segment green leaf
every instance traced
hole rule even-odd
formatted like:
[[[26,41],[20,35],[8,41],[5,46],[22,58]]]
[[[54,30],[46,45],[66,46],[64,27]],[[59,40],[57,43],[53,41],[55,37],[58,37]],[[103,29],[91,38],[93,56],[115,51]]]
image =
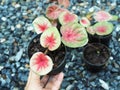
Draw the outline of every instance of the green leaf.
[[[34,53],[30,60],[30,69],[35,73],[39,75],[46,75],[47,74],[52,70],[53,66],[53,62],[51,58],[47,55],[46,55],[42,52],[37,52],[35,53]]]
[[[99,22],[94,25],[93,27],[97,35],[107,35],[111,33],[112,33],[112,32],[114,28],[112,23],[105,21],[101,22]]]
[[[118,16],[116,15],[112,15],[112,19],[110,20],[116,20],[114,21],[118,20]]]
[[[65,11],[61,13],[59,17],[59,21],[61,25],[64,25],[68,23],[74,22],[78,22],[78,16],[74,14],[69,12],[70,11]]]
[[[88,36],[86,31],[84,27],[81,25],[77,23],[68,23],[70,24],[63,25],[61,28],[62,38],[62,42],[67,46],[73,48],[81,47],[87,44],[88,40]]]
[[[45,32],[43,32],[40,38],[40,42],[43,47],[46,48],[47,48],[51,51],[55,50],[60,46],[61,42],[61,38],[59,32],[56,27],[52,27],[48,28]]]
[[[48,28],[52,26],[49,20],[43,16],[40,16],[36,18],[35,19],[32,24],[33,24],[34,28],[36,33],[39,34],[43,32],[48,29]]]

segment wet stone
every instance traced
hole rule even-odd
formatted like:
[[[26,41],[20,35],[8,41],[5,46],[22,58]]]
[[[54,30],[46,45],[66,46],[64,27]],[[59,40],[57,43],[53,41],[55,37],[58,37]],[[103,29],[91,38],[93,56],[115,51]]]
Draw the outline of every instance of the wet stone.
[[[66,88],[66,90],[73,90],[74,88],[74,86],[72,85],[68,85]]]
[[[21,59],[23,53],[23,49],[20,49],[19,53],[18,51],[15,57],[15,60],[18,61]]]
[[[5,17],[0,18],[3,20],[1,21],[6,21],[8,19]]]
[[[112,68],[111,72],[112,71],[114,73],[118,73],[119,71],[120,70],[116,68]]]
[[[96,87],[96,83],[94,82],[90,82],[90,86],[91,85],[94,87]]]

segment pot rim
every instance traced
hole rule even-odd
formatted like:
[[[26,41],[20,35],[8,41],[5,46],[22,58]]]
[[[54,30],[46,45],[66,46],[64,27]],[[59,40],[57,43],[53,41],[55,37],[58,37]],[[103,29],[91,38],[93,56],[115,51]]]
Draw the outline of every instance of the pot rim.
[[[112,31],[110,34],[106,35],[99,35],[95,33],[94,35],[93,35],[89,33],[87,34],[93,37],[102,39],[111,37],[112,35]]]

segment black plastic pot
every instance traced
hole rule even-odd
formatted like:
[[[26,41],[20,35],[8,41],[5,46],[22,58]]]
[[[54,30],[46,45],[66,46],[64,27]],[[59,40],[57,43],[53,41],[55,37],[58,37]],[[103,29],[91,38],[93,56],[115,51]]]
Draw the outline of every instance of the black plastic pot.
[[[98,35],[94,34],[96,35],[92,35],[88,33],[89,41],[89,43],[101,43],[107,46],[109,45],[110,40],[112,36],[112,32],[111,34],[102,36]]]
[[[92,44],[88,44],[84,47],[83,52],[83,59],[85,63],[86,68],[90,71],[95,73],[98,72],[104,68],[105,68],[105,67],[107,64],[110,56],[110,52],[107,46],[103,44],[99,43],[90,43]]]
[[[48,74],[50,75],[54,75],[59,73],[64,70],[64,69],[66,62],[66,48],[62,43],[61,45],[57,50],[53,51],[48,51],[47,54],[48,55],[52,58],[54,65],[54,66],[53,70]],[[31,41],[28,46],[28,54],[29,60],[35,52],[45,52],[46,49],[41,46],[40,43],[40,36],[42,34],[40,34],[36,36],[31,40]],[[57,64],[55,64],[56,62],[59,63],[56,67],[55,65]],[[56,60],[57,59],[57,61],[53,61]]]

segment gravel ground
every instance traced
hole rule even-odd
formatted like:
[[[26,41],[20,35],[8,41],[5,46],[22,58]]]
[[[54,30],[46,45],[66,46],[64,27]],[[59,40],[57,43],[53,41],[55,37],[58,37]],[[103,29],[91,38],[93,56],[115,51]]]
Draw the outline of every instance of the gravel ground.
[[[43,14],[46,9],[46,7],[51,3],[48,3],[48,0],[0,0],[0,90],[23,90],[27,80],[29,69],[29,60],[27,56],[27,48],[28,44],[32,38],[36,35],[33,31],[33,28],[31,24],[34,18],[38,16]],[[117,22],[113,22],[115,27],[111,41],[109,47],[111,51],[111,56],[108,65],[105,69],[98,73],[94,74],[90,72],[85,69],[84,64],[81,57],[82,53],[82,48],[72,49],[68,48],[67,63],[65,67],[64,74],[65,72],[65,77],[60,90],[103,90],[109,86],[109,90],[120,90],[120,0],[69,0],[71,1],[71,5],[68,9],[78,15],[84,15],[86,12],[91,11],[94,9],[97,10],[101,9],[101,8],[106,10],[115,15],[119,15],[119,19]]]

